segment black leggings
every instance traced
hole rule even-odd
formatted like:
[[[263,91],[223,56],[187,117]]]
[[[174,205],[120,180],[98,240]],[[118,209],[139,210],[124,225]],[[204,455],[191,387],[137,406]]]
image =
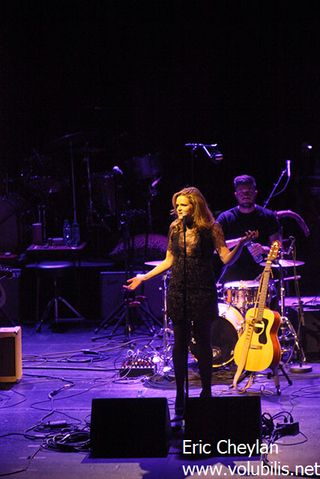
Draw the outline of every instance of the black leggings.
[[[207,390],[211,388],[212,358],[211,336],[212,332],[212,319],[205,321],[203,320],[194,324],[192,330],[192,336],[195,340],[196,344],[196,357],[198,361],[198,364],[202,387],[203,390]],[[188,350],[187,345],[189,345],[191,338],[191,328],[189,323],[178,322],[173,326],[174,332],[173,361],[176,381],[177,391],[178,394],[182,394],[184,390],[187,354]]]

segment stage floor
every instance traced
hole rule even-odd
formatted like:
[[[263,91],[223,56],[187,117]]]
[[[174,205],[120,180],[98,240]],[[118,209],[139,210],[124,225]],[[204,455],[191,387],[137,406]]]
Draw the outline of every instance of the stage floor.
[[[288,475],[295,477],[318,477],[320,473],[319,458],[320,398],[320,362],[307,363],[313,368],[311,372],[294,372],[290,370],[291,364],[284,365],[293,385],[288,384],[287,378],[280,373],[281,395],[277,394],[273,380],[265,374],[257,374],[254,383],[243,396],[260,396],[262,412],[266,418],[273,418],[274,424],[282,423],[291,416],[293,421],[299,423],[300,434],[281,437],[277,442],[278,448],[268,454],[269,466],[262,470],[261,457],[182,457],[180,453],[182,444],[181,432],[175,431],[171,437],[168,457],[152,458],[92,458],[87,445],[88,432],[90,427],[91,403],[93,398],[167,398],[171,417],[173,419],[175,385],[171,365],[171,332],[164,338],[158,326],[154,335],[142,324],[127,337],[122,324],[112,337],[108,337],[110,331],[102,329],[96,334],[94,322],[85,321],[77,323],[62,323],[53,328],[47,324],[43,325],[41,332],[36,332],[34,325],[22,325],[23,375],[18,383],[2,383],[0,393],[0,476],[33,479],[89,478],[139,479],[199,477],[195,470],[185,470],[187,466],[210,466],[211,470],[202,471],[202,477],[242,477],[249,474],[261,477],[284,477]],[[213,368],[213,397],[241,396],[238,392],[233,392],[230,387],[235,369],[232,361],[224,367]],[[120,371],[125,362],[135,359],[136,355],[143,367],[150,368],[150,358],[157,368],[153,376],[134,376],[132,370],[128,375],[120,376]],[[200,387],[195,358],[189,356],[189,397],[199,397]],[[65,438],[69,430],[74,437],[77,432],[82,432],[68,450],[59,439]],[[135,440],[139,440],[139,423],[135,429],[125,432]],[[157,431],[150,421],[150,441],[157,441]],[[125,425],[119,423],[119,428],[125,429]],[[79,451],[73,450],[80,444]]]

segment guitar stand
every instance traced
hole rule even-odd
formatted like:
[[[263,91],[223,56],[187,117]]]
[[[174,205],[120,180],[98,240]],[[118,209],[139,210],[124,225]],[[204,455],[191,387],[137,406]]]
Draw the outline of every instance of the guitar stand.
[[[285,370],[283,365],[282,363],[278,363],[280,364],[270,369],[273,371],[270,374],[269,372],[267,376],[270,380],[271,377],[273,377],[276,389],[277,395],[281,395],[281,391],[279,377],[278,370],[280,369],[287,381],[289,386],[293,385],[292,381]]]
[[[271,370],[272,371],[267,374],[267,378],[269,379],[273,378],[274,380],[277,395],[281,395],[281,391],[279,377],[278,370],[280,369],[283,375],[286,379],[290,387],[293,384],[292,381],[285,370],[282,363],[279,363],[279,365],[270,368]],[[252,376],[254,378],[255,377],[257,373],[256,372],[244,371],[244,372],[238,381],[238,383],[242,382],[244,380],[248,377]],[[243,391],[251,385],[252,383],[250,384],[250,378],[249,381],[247,385],[243,390]],[[255,380],[253,378],[252,382]]]

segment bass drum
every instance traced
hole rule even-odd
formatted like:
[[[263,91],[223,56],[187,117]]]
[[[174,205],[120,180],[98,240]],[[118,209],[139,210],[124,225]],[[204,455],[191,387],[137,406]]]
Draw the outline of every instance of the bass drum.
[[[218,303],[219,315],[219,319],[213,322],[212,339],[213,368],[217,368],[222,367],[229,363],[233,360],[234,350],[236,344],[239,337],[243,331],[245,319],[238,310],[229,304],[223,303]]]

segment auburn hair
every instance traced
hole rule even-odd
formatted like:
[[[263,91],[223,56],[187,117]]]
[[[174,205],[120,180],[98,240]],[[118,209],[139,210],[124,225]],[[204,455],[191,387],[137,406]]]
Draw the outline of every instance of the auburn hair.
[[[186,187],[173,194],[172,199],[172,203],[173,209],[171,210],[171,214],[176,217],[172,224],[172,226],[182,227],[182,221],[177,218],[176,204],[176,201],[179,196],[186,196],[193,207],[193,218],[194,226],[199,229],[210,229],[215,222],[215,218],[210,210],[206,200],[198,188],[194,187]]]

